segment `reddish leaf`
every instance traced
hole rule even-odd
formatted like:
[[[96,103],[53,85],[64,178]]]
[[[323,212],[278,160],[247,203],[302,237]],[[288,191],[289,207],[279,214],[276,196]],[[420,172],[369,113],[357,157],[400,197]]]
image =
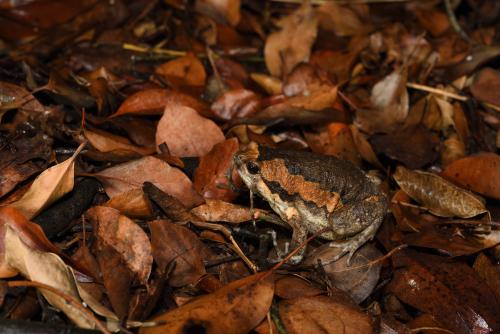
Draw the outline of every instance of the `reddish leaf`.
[[[237,117],[241,118],[250,116],[260,110],[261,106],[261,100],[259,96],[250,90],[242,89],[229,90],[223,94],[212,104],[211,109],[214,114],[223,120],[229,120]]]
[[[196,92],[201,92],[206,79],[206,75],[204,67],[200,60],[192,53],[187,53],[186,55],[165,63],[156,68],[155,73],[159,76],[174,89],[181,90],[187,89]]]
[[[225,140],[224,135],[218,126],[212,121],[199,115],[194,109],[184,106],[171,104],[166,107],[163,115],[158,124],[156,135],[156,142],[157,146],[166,143],[170,154],[179,157],[191,157],[202,156],[208,153],[213,147],[216,144]]]

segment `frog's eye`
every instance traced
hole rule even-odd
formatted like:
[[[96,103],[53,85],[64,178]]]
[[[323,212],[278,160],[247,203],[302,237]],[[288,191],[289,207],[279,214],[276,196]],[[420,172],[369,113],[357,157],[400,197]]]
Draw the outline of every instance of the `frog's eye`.
[[[252,162],[247,162],[246,166],[249,173],[254,175],[259,173],[260,172],[260,168],[256,163]]]

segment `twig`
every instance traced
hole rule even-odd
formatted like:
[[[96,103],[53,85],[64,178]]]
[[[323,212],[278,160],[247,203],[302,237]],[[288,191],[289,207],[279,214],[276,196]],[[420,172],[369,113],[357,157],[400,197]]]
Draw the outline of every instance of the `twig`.
[[[6,283],[10,287],[34,287],[45,290],[49,291],[64,299],[67,303],[81,311],[84,316],[89,320],[95,323],[96,327],[103,333],[108,334],[112,334],[95,316],[95,315],[82,305],[82,303],[72,296],[67,294],[60,290],[56,288],[46,284],[40,282],[32,281],[10,281]]]
[[[469,43],[474,44],[476,44],[476,42],[470,38],[464,30],[463,30],[458,22],[451,4],[450,0],[444,0],[445,7],[448,17],[450,24],[455,31],[455,32],[459,34],[459,36]]]
[[[429,330],[436,331],[441,331],[445,333],[455,334],[451,331],[444,328],[436,327],[420,327],[418,328],[414,328],[410,330],[410,333],[417,333],[421,331],[425,331]]]
[[[311,4],[316,5],[320,5],[329,2],[331,2],[339,4],[358,4],[363,3],[368,4],[373,3],[398,3],[419,1],[420,2],[422,0],[311,0]],[[302,4],[304,0],[270,0],[274,2],[287,3],[293,3]]]

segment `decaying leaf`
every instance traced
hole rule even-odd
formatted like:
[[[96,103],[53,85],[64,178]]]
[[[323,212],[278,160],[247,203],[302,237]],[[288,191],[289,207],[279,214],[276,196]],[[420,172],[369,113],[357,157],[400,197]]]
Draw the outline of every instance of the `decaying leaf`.
[[[151,253],[151,246],[148,236],[137,224],[127,217],[120,214],[120,212],[112,208],[100,206],[95,206],[87,211],[86,215],[92,223],[95,234],[101,244],[111,247],[120,255],[122,260],[132,272],[136,274],[139,281],[144,284],[147,280],[150,274],[153,259]]]
[[[421,171],[412,171],[400,166],[398,166],[393,176],[400,187],[411,197],[425,207],[432,213],[438,216],[445,217],[450,217],[457,216],[463,218],[470,218],[478,215],[487,212],[484,202],[480,197],[458,187],[435,174]]]
[[[229,24],[233,26],[236,26],[240,20],[241,15],[240,12],[240,0],[197,0],[195,3],[195,9],[201,13],[207,15],[220,22]]]
[[[172,262],[175,263],[174,269],[169,275],[169,284],[174,287],[179,287],[197,282],[206,272],[204,267],[202,254],[205,247],[196,234],[183,226],[177,225],[166,220],[156,220],[149,223],[151,234],[151,241],[154,260],[163,272],[170,266]]]
[[[368,109],[357,109],[355,123],[358,128],[368,133],[381,132],[387,133],[392,131],[406,119],[409,111],[409,95],[406,86],[406,73],[401,70],[396,70],[375,84],[372,90],[370,99],[372,108]]]
[[[370,316],[360,311],[357,305],[335,300],[326,296],[314,296],[282,301],[279,306],[280,316],[285,326],[288,333],[293,334],[321,332],[328,333],[374,333],[373,325]]]
[[[500,200],[500,156],[493,153],[481,153],[476,155],[463,158],[455,161],[448,165],[442,174],[443,177],[465,188],[479,193],[485,196]]]
[[[147,181],[152,182],[165,192],[177,198],[187,207],[192,207],[198,204],[202,201],[201,197],[196,193],[190,180],[183,172],[176,168],[170,166],[169,164],[162,160],[151,156],[147,156],[140,159],[117,165],[94,174],[102,182],[109,197],[112,198],[124,192],[136,188],[141,188],[143,183]]]
[[[183,105],[194,109],[201,113],[202,113],[209,108],[205,104],[189,95],[176,91],[168,89],[164,89],[152,88],[153,89],[142,90],[130,96],[125,100],[117,111],[111,117],[121,116],[126,114],[147,115],[161,115],[165,109],[165,107],[171,104],[176,105]]]
[[[273,283],[269,280],[260,280],[263,274],[258,274],[231,283],[213,293],[198,298],[178,308],[174,309],[156,317],[150,320],[161,323],[161,325],[149,328],[141,328],[140,334],[161,334],[188,332],[192,330],[203,331],[208,334],[229,333],[247,333],[262,321],[270,308],[274,289]]]
[[[225,140],[224,135],[219,127],[212,121],[198,114],[196,110],[185,106],[172,104],[166,107],[163,115],[158,124],[156,135],[156,142],[157,146],[166,143],[170,154],[179,157],[191,157],[202,156],[208,153],[213,147],[216,144]]]
[[[500,99],[497,92],[500,88],[500,72],[496,70],[490,68],[486,68],[482,70],[475,76],[474,81],[470,88],[471,91],[474,97],[480,101],[489,103],[500,107]]]
[[[181,91],[184,89],[194,89],[200,91],[202,91],[206,79],[206,75],[204,67],[200,60],[192,53],[189,53],[184,56],[165,63],[156,68],[155,73],[163,79],[170,86]]]
[[[264,54],[267,68],[273,76],[280,77],[290,72],[298,63],[308,61],[310,56],[311,48],[316,38],[318,21],[314,9],[309,1],[305,1],[297,10],[281,20],[278,24],[281,30],[273,33],[267,38],[264,50]]]
[[[74,163],[76,158],[85,145],[84,142],[69,159],[46,170],[38,176],[32,184],[29,190],[18,200],[9,205],[19,210],[30,220],[44,209],[72,190],[74,183]]]
[[[372,28],[370,23],[360,18],[356,11],[351,8],[337,4],[334,2],[324,2],[318,9],[318,13],[320,25],[322,28],[328,31],[333,31],[338,36],[347,36],[367,33]]]
[[[195,172],[194,179],[194,188],[206,199],[217,199],[231,201],[235,199],[237,195],[228,183],[232,182],[232,174],[230,182],[228,175],[231,171],[231,167],[233,164],[233,156],[239,149],[238,139],[232,138],[215,145],[210,152],[202,157],[198,167]]]

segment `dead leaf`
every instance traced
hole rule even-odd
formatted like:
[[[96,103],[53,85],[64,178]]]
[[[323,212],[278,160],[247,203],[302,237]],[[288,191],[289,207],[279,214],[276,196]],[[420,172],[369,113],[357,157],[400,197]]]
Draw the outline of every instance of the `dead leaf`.
[[[360,311],[356,305],[342,303],[326,296],[315,296],[313,297],[304,297],[280,302],[279,307],[280,316],[288,333],[292,334],[311,333],[374,333],[373,325],[370,316]]]
[[[161,190],[175,197],[188,207],[192,207],[200,203],[202,199],[195,191],[191,182],[187,176],[180,170],[171,166],[162,160],[151,156],[147,156],[137,160],[131,161],[111,167],[94,174],[103,184],[109,197],[112,198],[126,191],[142,187],[142,184],[147,181],[151,182],[158,186]]]
[[[333,2],[325,2],[317,9],[318,13],[320,27],[326,31],[333,32],[338,36],[345,36],[360,35],[368,33],[372,28],[371,24],[366,19],[362,20],[356,12],[348,5],[340,5]]]
[[[267,67],[270,73],[276,77],[281,77],[291,71],[299,62],[307,62],[310,56],[311,48],[316,38],[318,22],[314,9],[309,0],[302,4],[300,8],[281,20],[277,25],[282,29],[269,35],[266,41],[264,49],[264,55]]]
[[[42,113],[45,109],[43,105],[27,90],[23,87],[4,81],[0,81],[0,123],[2,120],[3,116],[8,110],[15,109],[21,109],[26,111],[31,114],[36,113]]]
[[[388,285],[389,290],[404,302],[420,310],[431,314],[450,330],[456,333],[488,333],[498,328],[498,316],[499,308],[493,293],[481,280],[468,265],[457,261],[447,261],[437,256],[425,255],[421,253],[417,254],[408,251],[398,252],[394,259],[396,268],[400,268],[395,271],[393,280]]]
[[[373,86],[370,99],[372,108],[368,109],[357,109],[356,114],[355,125],[360,129],[371,134],[377,132],[381,132],[388,133],[394,130],[403,123],[407,116],[409,111],[409,97],[406,85],[406,73],[401,70],[395,70]]]
[[[206,199],[217,199],[224,200],[229,202],[235,199],[238,194],[231,188],[229,182],[233,182],[234,186],[238,186],[238,182],[234,182],[231,168],[233,164],[233,156],[239,149],[239,144],[237,138],[231,138],[215,145],[209,153],[201,157],[198,167],[195,172],[193,181],[195,189]]]
[[[164,322],[164,324],[149,328],[141,328],[139,334],[164,334],[194,331],[203,331],[207,334],[229,333],[240,334],[247,333],[257,326],[264,318],[269,310],[272,301],[274,286],[270,280],[260,280],[263,274],[257,274],[231,283],[213,293],[198,298],[178,308],[151,319],[156,322]]]
[[[206,75],[204,67],[200,60],[192,53],[188,52],[186,55],[164,63],[156,68],[155,74],[159,76],[171,87],[180,91],[184,91],[186,90],[196,92],[199,94],[203,89],[206,79]]]
[[[234,224],[238,224],[244,222],[252,220],[253,216],[251,210],[247,207],[237,205],[220,200],[207,199],[206,203],[192,209],[191,211],[192,213],[206,221],[213,222],[225,222]],[[255,210],[260,211],[257,209],[253,209]]]
[[[85,137],[94,148],[101,152],[115,152],[120,151],[125,152],[129,151],[137,153],[141,155],[149,155],[155,153],[155,148],[140,147],[132,144],[127,138],[115,135],[96,129],[93,130],[85,129],[84,128],[83,133]]]
[[[151,241],[153,257],[163,274],[173,261],[175,264],[173,271],[169,273],[168,282],[170,286],[176,287],[180,287],[197,282],[206,273],[203,261],[203,251],[205,247],[196,234],[185,227],[174,224],[166,220],[153,220],[149,225],[151,232]]]
[[[147,115],[159,115],[163,114],[165,107],[171,105],[176,106],[180,105],[192,108],[202,114],[208,110],[208,108],[205,104],[189,95],[169,89],[163,89],[154,88],[142,90],[131,95],[123,102],[118,110],[111,117],[121,116],[126,114]]]
[[[306,280],[298,277],[292,276],[286,276],[276,280],[275,285],[275,295],[281,298],[286,299],[292,299],[304,297],[311,297],[321,295],[326,292],[316,287]]]
[[[170,104],[166,107],[163,115],[158,124],[156,135],[156,145],[166,144],[170,154],[179,157],[198,157],[207,154],[213,147],[216,144],[224,141],[224,135],[218,126],[212,121],[199,115],[196,110],[186,106]]]
[[[141,188],[133,188],[128,191],[125,191],[115,196],[106,202],[100,205],[113,208],[119,211],[126,216],[133,218],[140,218],[144,219],[152,216],[152,209],[150,204]]]
[[[383,166],[380,162],[371,145],[361,132],[353,125],[349,125],[354,142],[356,146],[358,152],[364,160],[368,162],[382,170],[384,170]]]
[[[428,209],[432,213],[438,216],[445,217],[450,217],[457,216],[463,218],[470,218],[483,213],[487,212],[484,202],[480,197],[458,187],[435,174],[421,171],[412,171],[400,166],[398,166],[393,176],[398,184],[408,195]]]
[[[500,200],[500,159],[499,155],[492,153],[481,153],[476,155],[463,158],[455,161],[448,165],[441,175],[448,180],[449,180],[458,185],[481,194],[485,196]]]
[[[28,220],[39,214],[44,209],[72,190],[74,185],[74,163],[76,158],[85,145],[83,142],[75,152],[73,156],[61,163],[49,168],[43,172],[36,178],[27,192],[20,199],[8,205],[19,210],[25,215]]]
[[[382,152],[389,157],[402,163],[411,168],[421,168],[426,165],[435,161],[439,155],[438,151],[440,143],[439,138],[436,134],[421,126],[401,129],[393,133],[376,135],[371,138],[371,142],[376,152]]]
[[[86,216],[89,218],[93,225],[94,234],[101,245],[110,247],[120,255],[121,259],[133,273],[137,275],[138,280],[142,283],[145,284],[150,274],[153,260],[151,250],[151,245],[146,234],[137,224],[127,217],[120,214],[120,212],[112,208],[100,206],[96,206],[86,211]]]
[[[374,290],[380,278],[381,262],[371,264],[369,263],[383,256],[382,253],[375,248],[373,244],[366,244],[359,249],[354,255],[351,260],[351,264],[347,266],[347,257],[343,257],[336,261],[332,262],[331,259],[340,253],[340,248],[332,248],[327,244],[317,248],[308,255],[305,264],[313,265],[317,265],[319,260],[329,278],[335,283],[335,287],[348,293],[354,300],[358,304],[365,300]],[[358,265],[362,268],[355,269]]]
[[[211,106],[211,109],[214,115],[218,116],[221,120],[229,120],[233,118],[237,118],[248,117],[260,110],[261,106],[261,100],[259,96],[252,91],[241,88],[239,89],[229,90],[217,98]]]
[[[217,21],[222,23],[226,23],[232,26],[236,26],[240,20],[241,16],[240,9],[240,0],[196,0],[195,5],[195,9],[200,13],[207,15]]]
[[[490,258],[482,253],[481,252],[476,259],[473,266],[474,269],[477,273],[495,293],[497,300],[500,300],[500,265],[491,261]]]
[[[282,84],[281,80],[271,76],[259,73],[251,73],[250,76],[252,79],[254,81],[270,95],[277,95],[281,93],[282,91]]]
[[[495,70],[491,68],[485,68],[475,75],[474,80],[470,88],[471,92],[474,97],[480,101],[492,104],[500,107],[500,99],[497,93],[500,88],[500,72]]]
[[[415,10],[415,14],[420,24],[434,36],[439,36],[443,34],[450,28],[450,24],[448,19],[448,15],[444,12],[436,9],[429,9],[422,7],[416,7]]]

